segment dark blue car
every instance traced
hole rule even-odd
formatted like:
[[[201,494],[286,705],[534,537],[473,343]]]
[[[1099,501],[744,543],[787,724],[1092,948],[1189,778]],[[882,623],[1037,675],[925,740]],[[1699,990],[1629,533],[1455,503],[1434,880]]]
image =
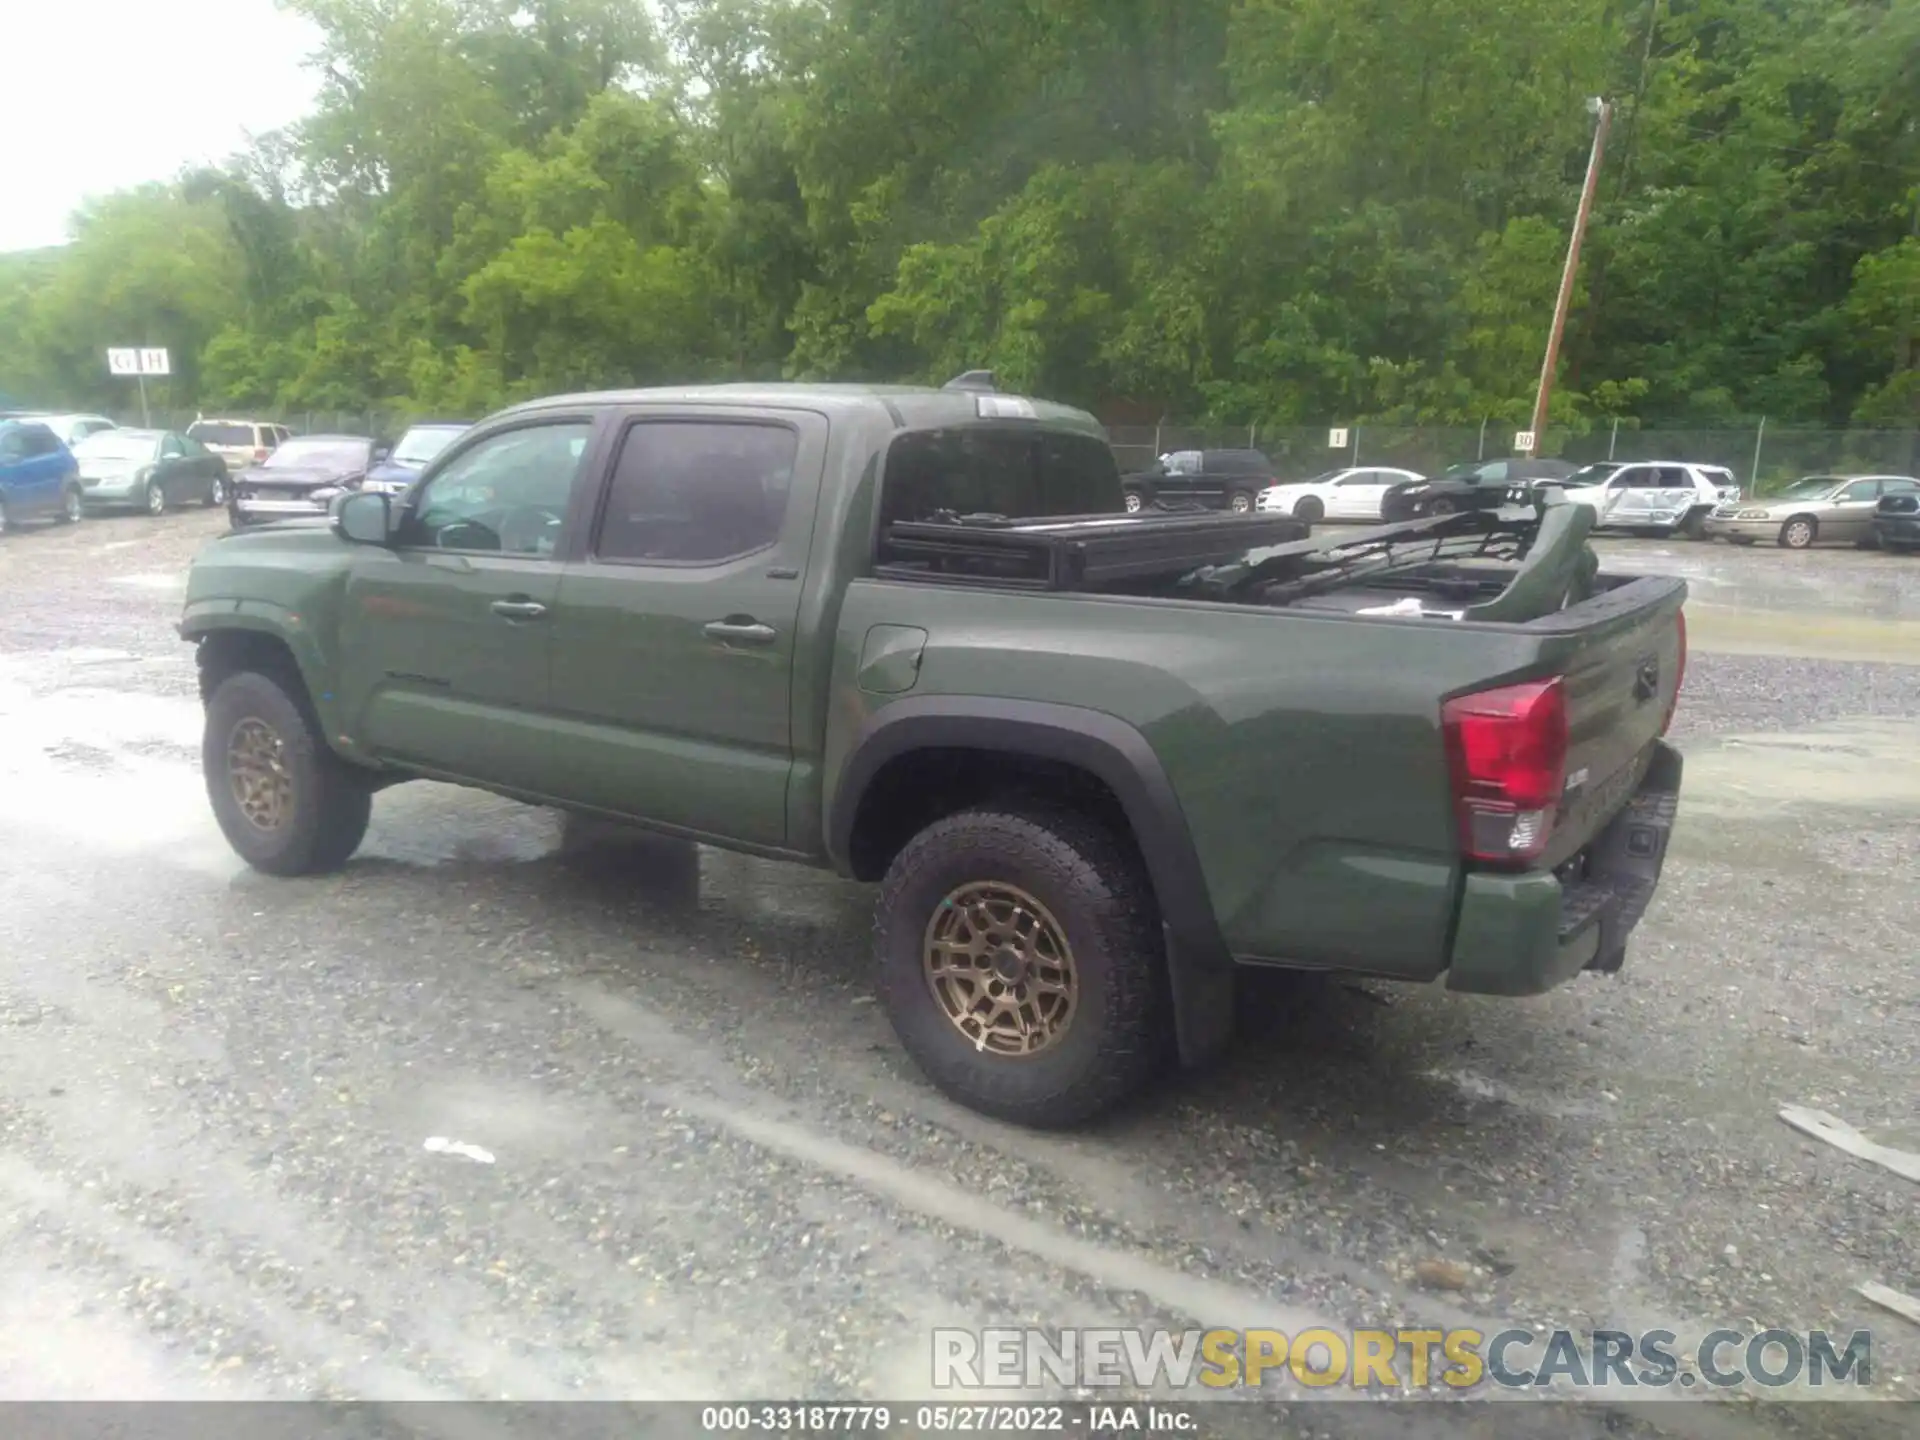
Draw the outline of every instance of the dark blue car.
[[[360,489],[396,495],[405,491],[422,472],[426,465],[461,434],[471,427],[471,422],[459,421],[419,422],[408,428],[399,441],[383,459],[370,470]]]
[[[84,513],[83,493],[74,456],[49,427],[33,421],[0,421],[0,535],[23,521],[46,519],[67,522],[78,521]]]

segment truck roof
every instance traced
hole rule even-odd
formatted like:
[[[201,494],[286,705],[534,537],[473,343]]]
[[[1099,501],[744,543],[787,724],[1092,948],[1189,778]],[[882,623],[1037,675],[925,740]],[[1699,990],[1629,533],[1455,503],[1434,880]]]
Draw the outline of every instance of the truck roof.
[[[532,413],[549,409],[649,404],[716,405],[810,409],[829,414],[885,416],[893,429],[926,430],[993,419],[1033,420],[1057,428],[1073,428],[1105,439],[1105,430],[1089,412],[1053,402],[999,392],[904,385],[825,383],[743,383],[735,383],[590,392],[542,398],[511,407],[505,414]],[[1007,406],[1015,407],[1017,414],[1007,415]]]

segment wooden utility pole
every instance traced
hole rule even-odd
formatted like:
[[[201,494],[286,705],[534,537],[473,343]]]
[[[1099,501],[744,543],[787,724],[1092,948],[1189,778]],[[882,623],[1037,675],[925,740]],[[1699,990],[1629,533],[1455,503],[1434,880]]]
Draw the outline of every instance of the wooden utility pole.
[[[1564,328],[1577,274],[1581,248],[1590,217],[1612,115],[1613,106],[1603,98],[1589,101],[1589,110],[1597,117],[1588,167],[1570,241],[1545,353],[1530,430],[1534,442],[1531,454],[1536,456],[1545,438],[1549,404]]]

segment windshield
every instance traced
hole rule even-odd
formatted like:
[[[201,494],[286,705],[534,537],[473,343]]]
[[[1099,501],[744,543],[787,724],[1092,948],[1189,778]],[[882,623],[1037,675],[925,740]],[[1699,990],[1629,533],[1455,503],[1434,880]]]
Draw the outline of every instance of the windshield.
[[[1588,465],[1576,470],[1563,481],[1558,481],[1553,483],[1562,483],[1571,488],[1575,488],[1602,484],[1612,477],[1622,467],[1614,463],[1599,463]]]
[[[348,470],[365,466],[369,458],[371,446],[369,441],[313,438],[291,440],[283,443],[263,464],[266,469],[327,469]]]
[[[159,436],[148,433],[106,430],[83,440],[73,447],[76,457],[84,459],[119,460],[147,460],[153,457]]]
[[[186,433],[206,445],[251,448],[256,444],[252,427],[244,425],[197,422]]]
[[[396,464],[421,466],[435,457],[463,432],[464,427],[441,426],[418,426],[408,430],[395,447],[390,458]]]
[[[1831,477],[1810,477],[1798,481],[1780,492],[1777,499],[1808,499],[1821,498],[1838,488],[1843,482]]]

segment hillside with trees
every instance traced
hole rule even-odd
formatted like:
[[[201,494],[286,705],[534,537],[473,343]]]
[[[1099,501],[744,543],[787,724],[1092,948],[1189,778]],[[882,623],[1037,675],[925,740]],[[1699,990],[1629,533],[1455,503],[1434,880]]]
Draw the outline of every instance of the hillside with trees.
[[[1557,422],[1728,423],[1759,414],[1806,425],[1920,426],[1920,0],[670,0],[653,10],[635,0],[286,0],[324,32],[316,113],[223,166],[95,200],[74,218],[69,246],[0,259],[0,391],[50,404],[126,404],[103,370],[107,344],[169,345],[176,372],[163,397],[170,405],[480,413],[516,397],[571,388],[719,377],[924,378],[990,365],[1007,384],[1117,412],[1283,425],[1334,417],[1443,424],[1524,420],[1588,148],[1587,96],[1611,96],[1619,108],[1554,404]]]

